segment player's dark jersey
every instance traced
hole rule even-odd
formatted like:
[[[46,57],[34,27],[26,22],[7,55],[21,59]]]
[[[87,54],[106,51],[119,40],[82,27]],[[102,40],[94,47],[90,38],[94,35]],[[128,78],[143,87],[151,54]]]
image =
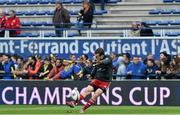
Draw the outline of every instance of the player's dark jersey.
[[[109,82],[112,78],[112,74],[113,68],[112,63],[112,59],[109,55],[105,55],[103,61],[102,59],[102,63],[94,66],[93,70],[91,74],[91,76],[95,79],[102,80],[100,81],[105,81]]]

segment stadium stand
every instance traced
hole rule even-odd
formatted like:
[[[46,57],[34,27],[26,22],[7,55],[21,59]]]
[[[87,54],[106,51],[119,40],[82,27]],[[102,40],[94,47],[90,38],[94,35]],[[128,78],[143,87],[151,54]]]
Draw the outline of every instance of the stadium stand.
[[[179,16],[180,12],[179,5],[179,0],[155,0],[151,1],[145,0],[108,0],[108,2],[106,5],[106,11],[101,11],[98,4],[96,7],[94,22],[92,27],[96,28],[110,28],[129,27],[132,22],[133,21],[142,22],[142,21],[146,22],[153,27],[162,27],[166,26],[171,27],[178,26],[180,23]],[[21,20],[23,28],[24,27],[44,27],[53,28],[52,19],[52,18],[54,7],[56,0],[1,0],[0,3],[0,7],[7,12],[8,12],[8,10],[13,8],[17,13]],[[64,3],[66,8],[70,10],[71,16],[71,21],[72,23],[76,23],[76,19],[78,12],[81,7],[82,0],[62,0],[62,3]],[[102,30],[95,31],[97,30],[92,30],[93,36],[100,36],[107,35],[112,36],[110,35],[119,36],[123,36],[123,30],[110,30],[106,31]],[[47,36],[51,35],[53,36],[54,31],[48,31],[48,32]],[[171,30],[166,30],[167,34],[165,35],[169,35],[172,36],[168,33],[172,33]],[[160,35],[160,30],[154,30],[155,33],[159,33]],[[19,36],[30,35],[27,33],[21,33],[23,34]],[[36,32],[32,30],[32,35],[36,34]],[[73,37],[73,32],[69,32]],[[180,32],[176,29],[175,31]],[[172,34],[175,35],[180,35],[178,34]],[[21,10],[24,9],[23,11]],[[76,32],[75,35],[76,37]]]

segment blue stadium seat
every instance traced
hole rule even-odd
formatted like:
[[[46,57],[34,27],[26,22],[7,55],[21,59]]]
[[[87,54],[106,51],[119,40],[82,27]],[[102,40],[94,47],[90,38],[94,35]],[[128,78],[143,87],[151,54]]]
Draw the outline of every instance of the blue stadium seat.
[[[46,33],[45,32],[44,37],[56,37],[55,33]]]
[[[37,4],[41,1],[39,0],[29,0],[28,3],[31,4]]]
[[[180,0],[175,0],[175,2],[180,2]]]
[[[47,4],[51,3],[52,0],[42,0],[38,3],[41,4]]]
[[[17,4],[20,5],[28,4],[28,1],[30,0],[21,0],[23,1],[18,1]]]
[[[3,5],[7,3],[7,0],[0,0],[0,5]]]
[[[37,14],[35,15],[46,15],[47,13],[47,11],[40,11],[35,13]]]
[[[73,3],[82,3],[84,1],[82,0],[73,0]]]
[[[178,36],[178,33],[176,32],[166,32],[165,35],[170,37],[174,37]]]
[[[114,3],[121,2],[121,0],[108,0],[107,3]]]
[[[27,37],[27,33],[23,33],[19,35],[17,36],[19,37]]]
[[[53,23],[51,22],[47,22],[43,25],[46,26],[53,26]]]
[[[34,33],[32,34],[33,33],[29,34],[28,38],[29,37],[39,37],[40,36],[39,33]]]
[[[23,11],[17,11],[16,14],[17,16],[21,16],[25,14],[25,12]]]
[[[145,20],[146,24],[151,25],[155,25],[159,24],[158,21],[152,21],[154,20],[150,21],[146,21]]]
[[[176,21],[172,21],[171,24],[172,25],[180,25],[180,20],[174,20]]]
[[[171,14],[173,12],[169,9],[164,9],[159,12],[162,14]]]
[[[5,3],[8,5],[14,5],[18,3],[18,0],[10,0],[12,1],[9,0]]]
[[[21,25],[24,26],[32,26],[33,22],[21,22]]]
[[[171,3],[175,0],[163,0],[164,3]]]
[[[154,9],[150,11],[149,10],[149,14],[159,14],[161,11],[158,9]]]
[[[174,9],[173,14],[180,14],[180,9]]]
[[[160,37],[160,33],[158,32],[154,32],[154,36],[159,37]]]
[[[168,25],[172,23],[174,21],[170,20],[166,20],[164,21],[159,21],[158,25]]]

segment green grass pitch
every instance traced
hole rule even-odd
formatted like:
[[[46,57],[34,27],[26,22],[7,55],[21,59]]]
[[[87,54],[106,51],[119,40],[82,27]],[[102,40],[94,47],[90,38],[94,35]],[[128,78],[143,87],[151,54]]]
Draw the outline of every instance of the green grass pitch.
[[[180,107],[175,107],[157,106],[151,106],[147,107],[143,106],[93,106],[89,108],[84,114],[119,114],[123,115],[124,113],[125,115],[132,114],[130,115],[135,114],[137,115],[142,114],[142,115],[146,114],[150,115],[151,114],[166,114],[170,115],[175,114],[180,115]],[[83,107],[82,106],[78,106],[74,108],[70,108],[66,106],[56,105],[0,105],[0,114],[6,114],[8,115],[19,114],[23,115],[28,114],[48,114],[52,115],[53,114],[79,114],[79,110]]]

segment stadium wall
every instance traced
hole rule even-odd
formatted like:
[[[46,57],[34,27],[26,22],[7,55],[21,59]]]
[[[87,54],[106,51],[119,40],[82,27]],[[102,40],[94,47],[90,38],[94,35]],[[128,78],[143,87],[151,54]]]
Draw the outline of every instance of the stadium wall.
[[[129,106],[134,105],[139,106],[143,105],[148,106],[179,106],[180,104],[180,91],[179,93],[180,85],[180,81],[113,81],[109,89],[99,98],[98,99],[96,103],[98,105],[112,105],[116,106],[127,105]],[[1,95],[0,100],[0,104],[25,104],[32,105],[30,104],[41,105],[51,104],[56,105],[64,105],[67,99],[69,101],[70,93],[75,87],[80,91],[83,91],[85,86],[87,86],[89,82],[87,81],[0,81],[0,93]],[[86,99],[81,102],[81,104],[85,104],[88,97]]]
[[[57,54],[61,57],[67,58],[71,54],[75,54],[78,56],[84,54],[88,54],[91,58],[92,56],[94,51],[99,47],[105,48],[105,52],[109,54],[113,52],[118,53],[129,53],[132,55],[138,55],[142,57],[142,58],[146,57],[148,53],[154,54],[155,58],[155,59],[159,58],[159,53],[163,51],[165,51],[169,54],[173,55],[180,54],[180,38],[178,37],[147,37],[143,38],[143,37],[138,38],[134,37],[133,38],[125,37],[106,37],[78,38],[75,37],[71,38],[5,38],[0,40],[0,53],[5,53],[14,54],[14,53],[22,55],[24,57],[26,57],[33,54],[47,55],[48,54]]]

